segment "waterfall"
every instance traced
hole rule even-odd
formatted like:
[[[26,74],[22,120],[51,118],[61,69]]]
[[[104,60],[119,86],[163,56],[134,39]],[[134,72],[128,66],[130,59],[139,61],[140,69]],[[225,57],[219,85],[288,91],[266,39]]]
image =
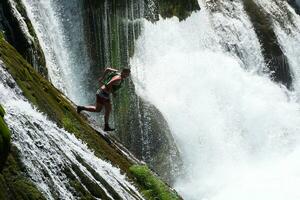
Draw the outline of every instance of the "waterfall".
[[[212,11],[210,3],[219,3],[226,7],[226,1],[199,1],[202,11],[193,14],[185,21],[181,22],[176,18],[161,20],[154,24],[145,21],[142,33],[136,44],[135,54],[131,61],[136,89],[139,95],[153,104],[160,110],[168,122],[183,159],[183,175],[178,178],[174,186],[186,200],[262,199],[287,199],[294,200],[299,199],[300,195],[298,188],[300,181],[299,171],[300,163],[298,159],[300,155],[299,141],[300,121],[300,107],[293,93],[289,91],[284,87],[270,80],[268,76],[260,73],[260,68],[265,66],[260,48],[253,28],[239,1],[231,1],[233,9],[226,13],[227,9]],[[297,60],[297,51],[288,55],[289,59]],[[285,45],[297,47],[296,41],[285,39],[290,43]],[[274,9],[268,5],[265,5],[266,9]],[[249,34],[253,39],[246,39]],[[227,34],[223,37],[221,31]]]
[[[83,18],[82,14],[83,10],[83,2],[76,0],[69,1],[45,0],[41,1],[29,0],[22,0],[26,8],[29,17],[35,29],[46,58],[46,63],[51,81],[57,88],[61,90],[71,99],[76,102],[87,102],[86,96],[90,95],[86,89],[89,83],[88,74],[90,70],[89,67],[90,65],[88,59],[83,33]]]
[[[143,199],[139,194],[137,190],[118,169],[107,162],[96,157],[88,147],[74,136],[63,129],[58,127],[54,122],[48,120],[46,116],[38,111],[22,96],[22,91],[18,88],[10,75],[6,72],[0,63],[0,89],[2,94],[0,100],[7,111],[5,118],[13,135],[13,144],[20,150],[21,159],[25,166],[29,176],[37,186],[42,193],[49,199],[77,199],[78,195],[72,187],[71,182],[75,180],[80,180],[85,187],[86,190],[91,191],[92,195],[98,198],[115,199]]]

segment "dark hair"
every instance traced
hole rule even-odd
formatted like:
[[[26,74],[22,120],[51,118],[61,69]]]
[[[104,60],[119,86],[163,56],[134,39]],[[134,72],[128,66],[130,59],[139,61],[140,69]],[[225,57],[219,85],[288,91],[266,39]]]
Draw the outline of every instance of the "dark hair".
[[[126,73],[130,73],[132,71],[128,68],[124,68],[123,70],[122,68],[122,72]]]

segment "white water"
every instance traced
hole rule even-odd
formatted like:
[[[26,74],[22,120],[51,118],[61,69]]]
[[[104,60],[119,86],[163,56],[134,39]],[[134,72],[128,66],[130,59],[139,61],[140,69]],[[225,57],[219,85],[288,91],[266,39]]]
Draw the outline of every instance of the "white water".
[[[45,55],[47,67],[49,73],[49,77],[54,86],[61,90],[72,100],[77,103],[79,102],[86,103],[86,99],[87,93],[86,89],[88,84],[89,63],[87,59],[88,58],[85,47],[83,33],[83,22],[81,1],[73,0],[69,1],[45,0],[38,1],[34,0],[22,0],[26,8],[29,17],[37,34],[40,43]]]
[[[103,189],[106,190],[101,183],[95,179],[85,166],[80,163],[76,158],[78,156],[101,176],[115,191],[123,199],[143,199],[139,194],[137,190],[118,169],[107,162],[96,157],[92,151],[88,149],[86,145],[79,140],[73,135],[58,127],[44,115],[39,112],[21,95],[21,90],[17,87],[12,77],[4,70],[0,60],[0,89],[1,93],[0,100],[1,104],[5,107],[7,113],[5,119],[13,135],[13,143],[19,149],[21,158],[25,165],[28,174],[33,181],[37,186],[45,195],[49,199],[77,199],[69,184],[69,180],[64,173],[64,169],[74,164],[79,167],[82,172],[91,180],[97,184]],[[112,199],[114,199],[108,191],[106,191],[107,195]],[[13,89],[7,85],[15,85]],[[75,172],[71,170],[74,176],[76,176]]]
[[[246,49],[253,48],[252,55],[243,54],[246,61],[242,63],[235,53],[228,53],[223,50],[221,39],[215,29],[217,20],[202,6],[202,11],[194,14],[185,21],[180,23],[176,18],[161,20],[155,24],[145,22],[143,33],[137,42],[135,56],[131,61],[134,79],[138,93],[157,107],[163,114],[167,120],[181,152],[184,164],[184,175],[176,180],[175,187],[186,200],[250,200],[283,199],[296,200],[300,198],[300,163],[299,159],[300,153],[300,106],[288,91],[265,77],[244,69],[254,69],[259,65],[263,65],[260,50],[249,40],[243,40],[239,45]],[[241,25],[249,24],[245,15],[234,15],[239,17],[233,19],[227,18],[226,26],[230,26],[232,30],[238,29],[237,32],[227,32],[228,42],[233,38],[234,42],[253,32],[252,27]],[[243,63],[254,63],[256,66],[244,66]],[[248,60],[256,57],[255,62]],[[237,33],[243,37],[235,37]]]
[[[242,1],[236,0],[234,1],[218,1],[218,7],[219,11],[207,13],[210,17],[211,23],[215,32],[220,38],[219,42],[220,42],[225,50],[229,50],[232,54],[237,60],[241,60],[241,64],[246,70],[253,71],[260,73],[264,70],[264,59],[261,50],[261,46],[255,32],[252,24],[243,8],[243,4]],[[207,3],[209,9],[214,11],[215,5],[212,1],[209,3]],[[202,8],[206,5],[200,2]]]

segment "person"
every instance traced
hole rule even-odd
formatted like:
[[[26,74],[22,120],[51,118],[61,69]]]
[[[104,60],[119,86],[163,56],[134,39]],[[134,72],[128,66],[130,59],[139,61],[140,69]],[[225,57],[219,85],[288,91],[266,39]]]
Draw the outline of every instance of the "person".
[[[112,108],[110,97],[112,93],[115,97],[115,92],[121,88],[122,84],[122,83],[130,74],[130,69],[126,68],[124,68],[119,74],[119,71],[115,69],[111,68],[106,68],[102,77],[99,78],[99,84],[100,86],[96,94],[96,105],[94,106],[77,106],[77,112],[79,113],[82,111],[97,112],[101,112],[101,111],[103,107],[105,108],[104,121],[105,122],[104,127],[104,131],[113,131],[114,129],[109,127],[109,118]]]

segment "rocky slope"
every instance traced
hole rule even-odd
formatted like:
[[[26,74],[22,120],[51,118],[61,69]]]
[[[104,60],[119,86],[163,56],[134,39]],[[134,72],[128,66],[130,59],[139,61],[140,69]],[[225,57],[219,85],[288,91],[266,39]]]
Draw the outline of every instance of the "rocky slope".
[[[5,70],[7,70],[16,81],[17,85],[12,84],[8,87],[18,87],[22,90],[22,94],[37,107],[39,111],[45,113],[51,121],[54,121],[57,125],[72,133],[86,143],[88,147],[94,151],[94,154],[103,160],[107,160],[120,169],[122,173],[126,173],[129,179],[133,181],[146,198],[150,199],[162,195],[166,195],[171,198],[178,199],[179,197],[160,181],[146,168],[137,167],[141,163],[129,155],[125,155],[124,150],[120,150],[121,146],[112,140],[102,135],[89,126],[84,118],[78,115],[69,100],[65,98],[63,94],[56,89],[44,78],[35,71],[22,57],[19,53],[2,38],[0,39],[0,59]],[[17,195],[19,199],[42,199],[42,195],[28,180],[28,168],[22,167],[22,163],[27,161],[14,147],[1,174],[1,195],[9,199],[15,199]],[[102,186],[109,193],[100,191],[104,191],[96,185],[78,168],[72,165],[72,168],[62,168],[60,173],[65,174],[72,190],[76,191],[76,196],[82,199],[86,198],[93,199],[96,197],[106,199],[110,199],[109,194],[115,198],[120,199],[109,184]],[[78,158],[96,179],[103,180],[95,171],[84,164],[84,161]],[[7,154],[7,143],[8,139],[5,139],[6,142],[4,146],[6,150],[1,152],[1,158]],[[6,128],[0,129],[5,131],[0,133],[7,138]],[[148,184],[144,182],[151,176],[153,180]],[[10,189],[16,193],[9,193]],[[147,177],[142,176],[146,173]]]

